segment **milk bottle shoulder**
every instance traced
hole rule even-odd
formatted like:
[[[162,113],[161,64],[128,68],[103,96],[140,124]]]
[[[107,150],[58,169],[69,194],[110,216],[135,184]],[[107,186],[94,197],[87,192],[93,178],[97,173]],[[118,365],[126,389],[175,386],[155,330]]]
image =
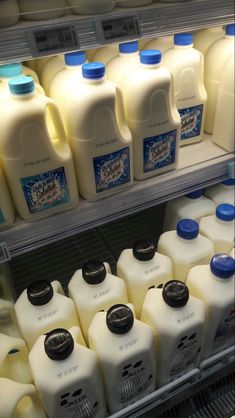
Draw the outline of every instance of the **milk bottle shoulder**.
[[[70,332],[63,328],[59,328],[39,337],[30,353],[29,358],[31,368],[34,380],[46,410],[49,418],[72,418],[75,416],[104,418],[106,415],[104,396],[95,353],[91,350],[75,342]]]
[[[117,273],[126,283],[129,301],[134,305],[137,317],[140,317],[143,301],[148,289],[153,286],[157,287],[162,285],[172,279],[172,264],[170,258],[166,256],[156,252],[155,245],[151,242],[147,240],[140,240],[135,242],[132,249],[127,249],[123,250],[117,262]]]
[[[35,282],[34,282],[25,290],[23,292],[15,303],[15,307],[17,318],[22,335],[27,343],[28,347],[31,348],[38,337],[43,334],[57,327],[70,327],[78,325],[78,321],[75,306],[72,300],[62,294],[57,293],[57,282],[52,282],[52,284],[46,280],[40,280]]]
[[[161,52],[153,50],[145,50],[140,53],[141,64],[129,72],[122,85],[122,89],[128,125],[133,135],[134,163],[134,177],[138,180],[142,180],[173,169],[177,166],[180,134],[180,117],[175,105],[172,87],[172,77],[170,71],[161,65]],[[133,90],[139,92],[133,101]]]
[[[203,349],[202,358],[206,358],[217,353],[234,344],[234,322],[235,318],[234,307],[234,293],[235,285],[234,280],[235,266],[235,262],[233,258],[226,254],[221,253],[215,255],[211,260],[210,265],[196,266],[190,269],[186,282],[191,294],[199,298],[205,303],[206,309],[205,334],[205,340]]]
[[[215,205],[226,203],[233,205],[235,205],[235,188],[234,190],[235,183],[235,179],[227,179],[217,184],[209,187],[205,189],[205,195],[214,201]]]
[[[15,217],[15,213],[11,197],[8,188],[3,170],[0,163],[0,230],[13,224]]]
[[[58,55],[51,57],[48,61],[44,63],[40,72],[40,80],[46,94],[49,95],[50,89],[50,85],[52,81],[56,74],[64,68],[64,55]]]
[[[29,0],[18,0],[22,17],[26,20],[31,20],[36,21],[52,19],[60,17],[64,15],[66,6],[66,0],[50,0],[49,5],[47,0],[37,0],[37,2]]]
[[[133,41],[131,42],[123,43],[119,45],[119,53],[115,57],[108,61],[106,69],[108,79],[116,83],[121,87],[125,76],[134,68],[139,64],[139,60],[138,41]]]
[[[0,28],[3,28],[11,26],[16,24],[19,19],[19,8],[17,0],[3,0],[1,1],[0,2]]]
[[[207,95],[204,84],[204,60],[203,56],[200,52],[193,48],[193,36],[190,34],[176,34],[174,37],[174,47],[166,51],[163,55],[163,64],[172,72],[174,81],[174,88],[176,103],[178,109],[181,117],[181,140],[180,145],[186,145],[192,143],[201,141],[203,138],[203,134],[205,118],[205,108],[207,99]]]
[[[156,371],[153,333],[150,327],[138,320],[134,319],[131,309],[125,305],[120,304],[112,306],[107,312],[98,312],[95,316],[89,329],[89,343],[91,348],[95,350],[98,358],[102,373],[107,403],[110,412],[113,413],[154,391],[156,384]],[[115,386],[116,390],[112,390]]]
[[[103,0],[97,4],[96,0],[83,1],[85,0],[67,0],[68,5],[71,7],[72,12],[83,15],[94,15],[108,12],[112,10],[115,6],[116,2],[115,0]]]
[[[0,333],[8,335],[16,338],[21,337],[21,335],[17,322],[16,315],[14,307],[14,304],[10,301],[2,299],[0,299]]]
[[[176,230],[166,232],[161,235],[159,240],[157,250],[161,253],[166,255],[171,258],[173,266],[173,277],[185,282],[189,269],[195,265],[204,264],[208,264],[214,253],[214,245],[211,240],[200,234],[199,233],[199,226],[196,221],[189,219],[183,219],[178,222]]]
[[[203,330],[205,318],[205,308],[203,302],[189,294],[187,286],[180,281],[175,280],[171,280],[164,285],[163,289],[150,289],[147,293],[144,301],[141,320],[151,326],[156,337],[156,358],[158,367],[157,380],[158,385],[161,386],[170,382],[190,371],[198,366],[200,359],[203,341]]]
[[[167,205],[164,220],[164,231],[175,230],[177,224],[179,220],[187,218],[188,215],[190,215],[190,219],[192,219],[198,222],[204,216],[213,214],[215,210],[215,206],[213,202],[202,194],[204,192],[201,190],[197,190],[197,191],[189,193],[184,196],[174,199],[168,202]]]
[[[24,340],[19,338],[12,337],[4,334],[0,334],[1,347],[0,354],[0,376],[16,381],[23,383],[32,383],[32,377],[28,361],[28,350]]]
[[[119,49],[118,44],[112,44],[110,45],[104,46],[97,49],[92,56],[90,60],[90,61],[101,62],[105,64],[109,63],[108,62],[119,54]]]
[[[173,47],[174,43],[174,39],[173,35],[168,35],[170,36],[164,36],[153,39],[145,45],[144,49],[146,50],[150,49],[151,50],[155,49],[159,50],[163,53],[164,52],[168,49]]]
[[[206,53],[208,49],[214,42],[223,37],[224,37],[225,32],[222,26],[217,26],[219,27],[213,27],[204,29],[197,31],[194,35],[194,47],[199,51],[205,56]]]
[[[87,335],[89,327],[94,316],[99,310],[106,310],[116,303],[126,303],[128,302],[126,290],[124,281],[106,271],[105,264],[97,260],[91,260],[84,264],[82,270],[77,270],[70,281],[68,287],[70,297],[73,299],[76,307],[84,336],[87,341]]]
[[[221,253],[219,252],[229,253],[234,246],[234,237],[235,225],[234,221],[235,217],[235,206],[227,204],[222,204],[217,206],[215,214],[201,218],[199,226],[201,234],[209,238],[213,242],[215,250],[215,253]]]

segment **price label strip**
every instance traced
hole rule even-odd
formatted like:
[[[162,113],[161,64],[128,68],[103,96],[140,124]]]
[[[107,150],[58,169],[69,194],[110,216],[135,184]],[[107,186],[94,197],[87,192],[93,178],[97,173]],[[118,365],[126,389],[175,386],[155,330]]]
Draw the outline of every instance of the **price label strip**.
[[[10,260],[11,258],[11,256],[6,243],[4,242],[0,242],[0,264],[4,263]]]
[[[139,37],[141,33],[138,16],[134,14],[130,15],[126,15],[117,17],[108,18],[97,21],[97,29],[98,35],[101,39],[101,41],[112,42],[115,40],[119,41],[127,39]]]

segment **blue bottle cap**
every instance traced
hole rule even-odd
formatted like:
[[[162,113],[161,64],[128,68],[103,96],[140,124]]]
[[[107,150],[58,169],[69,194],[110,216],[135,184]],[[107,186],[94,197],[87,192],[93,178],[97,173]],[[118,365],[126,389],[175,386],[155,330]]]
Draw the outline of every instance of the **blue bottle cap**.
[[[18,63],[14,63],[10,64],[2,65],[0,67],[0,77],[3,78],[12,78],[21,75],[22,71],[22,64]]]
[[[227,254],[220,253],[213,256],[210,262],[210,268],[212,273],[216,276],[223,279],[227,279],[234,275],[235,273],[235,261],[232,257]]]
[[[216,217],[221,220],[226,221],[231,221],[235,219],[235,206],[228,204],[221,204],[216,207]]]
[[[227,179],[221,182],[221,184],[230,186],[234,186],[235,184],[235,178],[231,178]]]
[[[234,36],[235,34],[235,24],[230,24],[226,25],[226,35]]]
[[[152,65],[153,64],[157,64],[161,62],[162,54],[160,50],[145,50],[140,52],[140,62],[144,64]]]
[[[181,33],[179,34],[175,34],[174,37],[174,44],[176,45],[183,46],[192,45],[193,43],[193,35],[190,33]]]
[[[86,61],[86,55],[84,51],[75,51],[77,52],[66,53],[64,56],[65,61],[66,65],[71,66],[79,66],[85,63]]]
[[[184,239],[190,240],[195,238],[198,236],[199,232],[199,226],[197,222],[191,219],[181,219],[177,224],[177,232],[178,236]]]
[[[105,73],[105,66],[103,63],[97,62],[91,62],[93,63],[89,63],[83,64],[82,69],[82,73],[84,78],[91,79],[98,79],[103,77]]]
[[[203,194],[203,190],[201,189],[198,190],[193,192],[191,192],[185,195],[185,197],[189,198],[190,199],[196,199],[200,198]]]
[[[21,95],[33,92],[35,88],[35,84],[33,78],[29,76],[19,76],[17,77],[12,79],[8,82],[9,88],[11,93],[17,95]]]
[[[119,44],[119,52],[122,53],[130,53],[137,52],[138,50],[138,41],[130,41],[132,42],[128,42]]]

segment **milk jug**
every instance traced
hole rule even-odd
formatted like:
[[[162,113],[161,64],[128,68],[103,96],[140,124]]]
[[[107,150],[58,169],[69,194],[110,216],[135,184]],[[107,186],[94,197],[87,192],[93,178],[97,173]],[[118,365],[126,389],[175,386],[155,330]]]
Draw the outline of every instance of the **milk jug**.
[[[89,200],[95,200],[117,192],[133,184],[132,152],[132,138],[125,119],[123,103],[121,91],[115,84],[110,82],[105,79],[105,66],[101,63],[89,63],[82,66],[83,76],[79,89],[76,88],[70,92],[65,103],[65,117],[68,136],[72,147],[76,167],[79,186],[82,196]]]
[[[176,230],[164,232],[160,237],[157,248],[158,252],[166,255],[171,258],[173,266],[173,277],[185,282],[189,269],[195,265],[208,264],[214,253],[214,246],[211,240],[200,234],[199,233],[199,226],[196,221],[189,219],[182,219],[177,224]]]
[[[124,99],[127,121],[133,137],[134,161],[134,177],[138,180],[142,180],[173,169],[177,166],[180,134],[180,116],[176,108],[175,103],[172,82],[172,76],[169,70],[161,65],[161,52],[157,50],[146,50],[140,52],[140,56],[141,64],[129,72],[122,84],[122,90]],[[135,100],[133,100],[133,92],[136,92]]]
[[[52,57],[42,65],[42,67],[40,71],[40,80],[46,94],[49,95],[50,91],[50,85],[52,81],[56,74],[64,68],[64,55],[60,54],[62,55],[57,55]]]
[[[132,249],[126,249],[122,251],[117,262],[117,275],[123,279],[126,283],[129,301],[133,304],[135,308],[136,315],[139,319],[140,316],[144,298],[149,288],[161,286],[172,278],[172,264],[170,258],[161,254],[156,252],[155,245],[150,241],[143,239],[135,242]]]
[[[95,50],[95,51],[91,58],[91,61],[100,62],[106,64],[113,58],[119,55],[119,49],[118,44],[112,44],[110,45],[104,46]]]
[[[8,188],[3,170],[1,166],[1,161],[0,163],[0,230],[13,224],[15,217],[14,209],[11,197]],[[1,290],[0,292],[0,298],[1,296]]]
[[[98,14],[108,12],[112,10],[115,6],[116,2],[115,0],[100,0],[97,4],[97,0],[85,0],[87,1],[81,0],[67,0],[68,5],[71,7],[73,12],[77,14],[83,14],[87,15]]]
[[[192,295],[199,298],[204,302],[206,307],[205,338],[202,357],[206,358],[217,353],[234,344],[235,317],[234,302],[234,293],[235,285],[234,281],[235,267],[235,262],[233,258],[225,254],[220,253],[214,256],[211,260],[210,265],[198,266],[193,267],[189,272],[187,279],[187,284]]]
[[[174,81],[174,89],[176,102],[181,118],[181,145],[185,145],[201,141],[203,138],[204,125],[205,119],[205,107],[207,99],[207,94],[204,85],[203,76],[204,78],[204,57],[200,52],[193,48],[193,36],[187,32],[183,34],[176,34],[174,37],[174,47],[166,51],[163,55],[163,64],[172,72]]]
[[[205,189],[205,195],[212,200],[213,200],[216,205],[227,203],[233,205],[235,205],[235,188],[234,190],[235,184],[235,179],[229,178],[220,183],[209,187]]]
[[[52,19],[60,17],[64,15],[66,6],[66,0],[50,0],[48,3],[48,0],[37,0],[35,3],[35,0],[18,0],[19,2],[20,9],[23,19],[36,21]]]
[[[235,152],[234,133],[234,112],[235,114],[234,105],[235,100],[234,69],[234,54],[228,60],[221,73],[220,83],[218,89],[216,105],[213,139],[214,142],[229,152]]]
[[[208,96],[207,108],[206,115],[205,130],[207,133],[212,134],[214,130],[214,126],[216,105],[218,88],[221,80],[221,75],[225,65],[230,57],[234,54],[234,45],[235,25],[231,24],[226,26],[226,32],[225,36],[221,39],[217,40],[214,44],[211,45],[206,54],[205,59],[205,84]],[[222,125],[224,125],[224,121],[220,118]],[[232,83],[232,80],[227,81],[231,83]]]
[[[71,418],[75,417],[84,418],[88,417],[95,418],[104,418],[106,415],[106,410],[101,379],[99,373],[96,356],[93,351],[77,343],[70,332],[62,328],[52,330],[46,335],[40,336],[31,351],[29,357],[30,364],[34,380],[43,402],[49,418]]]
[[[88,329],[93,318],[96,313],[101,310],[108,310],[109,307],[117,303],[126,303],[128,302],[125,284],[123,280],[107,272],[104,263],[98,260],[91,260],[84,264],[82,269],[75,272],[69,283],[68,288],[70,297],[73,299],[76,306],[83,334],[87,341],[87,335]]]
[[[72,300],[62,294],[59,282],[55,281],[51,283],[43,279],[31,283],[22,293],[15,304],[15,308],[17,319],[22,335],[30,349],[31,349],[34,343],[39,336],[57,327],[67,327],[67,328],[78,325],[78,321],[75,306]]]
[[[151,49],[149,50],[155,49],[160,50],[162,53],[171,48],[174,46],[174,37],[173,35],[169,35],[167,36],[163,36],[153,39],[145,45],[144,49],[146,50]]]
[[[132,7],[139,7],[147,5],[153,2],[151,1],[153,0],[122,0],[117,3],[119,7],[123,7],[127,8]]]
[[[12,25],[16,24],[19,18],[19,8],[17,0],[1,0],[0,3],[0,29],[6,27],[12,26]]]
[[[13,302],[15,299],[15,293],[12,280],[11,273],[10,269],[7,262],[0,264],[0,299],[4,299]]]
[[[154,391],[156,384],[156,373],[153,332],[149,326],[134,318],[132,311],[128,305],[118,304],[113,306],[106,312],[98,312],[95,316],[89,329],[89,341],[90,347],[96,351],[100,365],[104,384],[107,403],[109,411],[113,413],[142,398],[146,395]]]
[[[28,75],[32,77],[34,79],[35,83],[39,83],[39,80],[35,72],[29,68],[26,67],[19,63],[14,63],[10,64],[0,65],[0,101],[4,100],[10,95],[8,83],[12,78],[17,77],[21,75]]]
[[[207,197],[203,196],[203,190],[199,188],[199,190],[189,193],[184,196],[179,197],[168,202],[167,205],[164,220],[164,231],[175,230],[177,224],[179,220],[187,218],[188,214],[190,214],[190,218],[198,222],[199,222],[202,217],[213,214],[215,211],[215,205],[212,200],[208,199]]]
[[[23,339],[11,337],[7,335],[0,334],[1,347],[0,354],[0,376],[5,377],[9,379],[23,383],[32,383],[32,377],[28,361],[28,350],[26,345]]]
[[[213,27],[204,29],[197,31],[194,35],[194,47],[199,51],[205,56],[206,53],[208,49],[214,42],[223,37],[224,37],[225,32],[222,26],[217,26],[219,27]]]
[[[134,68],[139,64],[139,60],[138,41],[133,41],[131,42],[123,43],[119,45],[119,54],[109,61],[107,65],[107,78],[111,81],[115,82],[117,84],[121,87],[125,76]]]
[[[146,45],[153,39],[154,39],[156,38],[151,38],[147,37],[149,38],[142,38],[138,39],[139,49],[140,51],[144,50]]]
[[[227,204],[222,204],[217,206],[215,214],[201,218],[199,225],[200,233],[208,238],[212,241],[214,245],[214,250],[216,254],[221,252],[225,253],[229,253],[232,249],[234,245],[235,221],[234,223],[235,215],[235,206]]]
[[[16,208],[21,216],[26,219],[40,218],[76,206],[78,202],[78,196],[72,156],[57,106],[52,100],[35,92],[35,87],[32,77],[22,77],[11,79],[9,83],[11,94],[8,99],[0,104],[2,111],[0,131],[1,138],[0,145],[0,150],[3,166]],[[47,108],[49,108],[58,138],[53,141],[49,135],[48,127],[46,123]]]
[[[163,289],[150,289],[147,293],[143,305],[141,320],[152,327],[156,340],[156,359],[158,367],[157,380],[158,387],[170,382],[190,371],[198,366],[200,359],[203,341],[203,330],[205,318],[205,308],[203,302],[190,294],[187,286],[179,280],[171,280],[164,285]]]

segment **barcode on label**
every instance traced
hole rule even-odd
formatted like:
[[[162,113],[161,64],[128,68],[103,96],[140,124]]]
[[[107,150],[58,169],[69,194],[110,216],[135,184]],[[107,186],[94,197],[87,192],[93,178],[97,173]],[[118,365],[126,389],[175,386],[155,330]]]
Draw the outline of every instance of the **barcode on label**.
[[[8,249],[7,244],[4,242],[0,242],[0,264],[1,264],[10,260],[11,258],[10,253]]]
[[[124,38],[128,38],[135,37],[140,35],[140,30],[138,18],[136,15],[129,15],[125,16],[121,16],[121,17],[105,19],[101,21],[101,27],[103,39],[107,41],[112,41],[115,39],[119,40]]]

